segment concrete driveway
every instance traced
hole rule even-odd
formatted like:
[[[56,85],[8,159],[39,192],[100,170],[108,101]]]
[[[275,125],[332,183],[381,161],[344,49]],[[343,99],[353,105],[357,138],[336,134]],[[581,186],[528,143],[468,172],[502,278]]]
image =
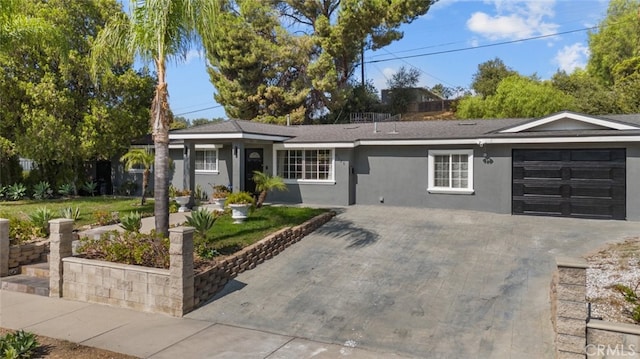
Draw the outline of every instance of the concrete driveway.
[[[601,247],[606,243],[640,235],[640,222],[608,221],[502,215],[474,212],[359,205],[343,209],[336,218],[284,252],[253,270],[240,275],[212,302],[191,313],[187,317],[324,342],[416,357],[441,358],[553,358],[553,333],[550,320],[549,287],[556,256],[579,256]]]

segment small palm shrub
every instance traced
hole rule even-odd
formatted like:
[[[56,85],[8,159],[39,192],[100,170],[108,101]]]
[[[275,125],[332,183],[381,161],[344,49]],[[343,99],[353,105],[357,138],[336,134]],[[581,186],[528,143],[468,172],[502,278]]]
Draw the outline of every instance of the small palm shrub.
[[[186,217],[186,221],[187,225],[195,228],[195,232],[200,236],[204,238],[209,230],[213,227],[217,218],[215,214],[203,208],[191,213],[192,215]]]
[[[110,231],[102,234],[99,239],[91,239],[87,237],[81,238],[78,252],[83,254],[86,258],[103,260],[117,263],[139,265],[150,267],[167,269],[169,266],[169,239],[165,238],[153,231],[149,234],[144,234],[136,232],[126,232],[120,233],[116,231]]]
[[[74,192],[74,188],[73,184],[69,183],[65,183],[67,184],[62,184],[58,189],[58,194],[60,194],[62,196],[71,196]]]
[[[7,196],[10,200],[17,201],[23,199],[26,195],[27,191],[27,187],[24,184],[20,183],[16,183],[7,187]]]
[[[132,212],[125,215],[120,218],[120,227],[127,231],[132,232],[139,232],[141,228],[142,224],[142,217],[141,213],[136,211],[137,212]]]
[[[11,359],[29,358],[33,357],[35,349],[39,346],[35,334],[21,330],[14,333],[9,333],[2,337],[0,337],[0,358]]]
[[[60,210],[60,214],[63,218],[72,219],[76,221],[81,218],[81,211],[79,207],[67,207]]]
[[[41,228],[44,233],[48,233],[49,225],[49,221],[54,218],[53,211],[49,209],[45,206],[46,207],[41,207],[37,209],[29,215],[29,219],[30,219],[34,226]]]

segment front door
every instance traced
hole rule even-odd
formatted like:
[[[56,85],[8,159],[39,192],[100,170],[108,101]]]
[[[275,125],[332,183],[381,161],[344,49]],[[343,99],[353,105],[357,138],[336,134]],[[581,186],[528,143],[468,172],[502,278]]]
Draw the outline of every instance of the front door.
[[[256,193],[256,186],[253,180],[253,171],[263,171],[263,149],[245,149],[245,173],[244,190],[250,193]]]

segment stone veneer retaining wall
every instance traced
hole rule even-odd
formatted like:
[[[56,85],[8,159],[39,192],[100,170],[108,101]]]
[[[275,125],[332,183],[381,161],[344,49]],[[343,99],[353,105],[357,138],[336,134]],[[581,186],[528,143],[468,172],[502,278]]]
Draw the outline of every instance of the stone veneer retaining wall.
[[[568,358],[640,358],[640,326],[622,323],[611,323],[596,319],[587,319],[588,313],[586,295],[586,273],[587,263],[584,259],[572,258],[557,258],[557,272],[552,283],[552,294],[556,295],[555,300],[552,300],[552,313],[556,335],[556,357],[561,359]]]
[[[275,256],[291,245],[301,240],[302,238],[330,220],[336,214],[332,212],[328,212],[317,216],[299,226],[282,229],[247,247],[208,270],[195,276],[194,290],[195,288],[194,306],[197,307],[215,296],[226,284],[230,280],[234,278],[240,273],[254,268],[265,261]]]
[[[9,232],[9,220],[5,219],[0,219],[0,278],[9,275],[11,270],[23,265],[42,262],[46,262],[46,257],[49,252],[49,241],[45,240],[37,242],[19,245],[10,245]]]

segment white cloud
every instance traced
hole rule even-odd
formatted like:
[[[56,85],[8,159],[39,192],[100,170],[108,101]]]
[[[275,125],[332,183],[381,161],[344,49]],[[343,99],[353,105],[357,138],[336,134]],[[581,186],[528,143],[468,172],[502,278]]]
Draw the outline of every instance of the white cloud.
[[[552,61],[557,64],[559,69],[569,73],[573,72],[577,68],[583,68],[586,66],[586,62],[589,55],[589,48],[581,43],[575,43],[575,44],[568,46],[563,47],[556,55]]]
[[[468,29],[491,40],[516,40],[535,36],[552,34],[557,31],[559,25],[548,21],[548,18],[552,18],[555,14],[554,10],[555,0],[493,0],[484,2],[494,5],[495,9],[495,14],[490,14],[483,12],[474,12],[467,21],[467,25]]]
[[[185,59],[184,63],[187,64],[191,63],[194,60],[200,60],[200,61],[204,59],[204,55],[202,51],[196,50],[191,50],[187,52],[184,61]]]
[[[396,69],[390,67],[386,67],[381,70],[377,67],[369,67],[368,69],[371,73],[371,75],[367,75],[367,78],[372,78],[374,85],[378,91],[380,91],[387,88],[387,80],[391,78],[397,71]]]

